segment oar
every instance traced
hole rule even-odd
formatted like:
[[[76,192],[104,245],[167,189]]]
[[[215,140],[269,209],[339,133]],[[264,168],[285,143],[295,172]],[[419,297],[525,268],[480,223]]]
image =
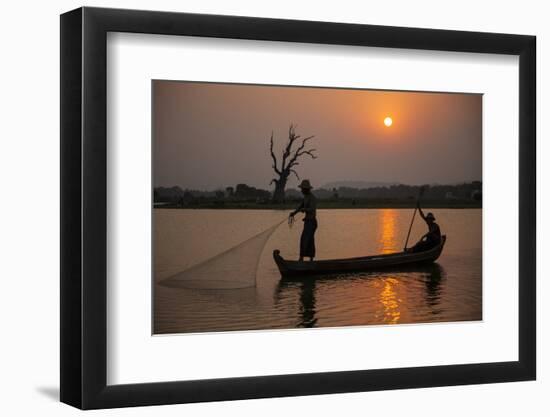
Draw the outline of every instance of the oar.
[[[410,225],[408,232],[404,249],[405,252],[407,248],[410,235],[414,221],[420,199],[424,191],[424,186],[420,187],[420,188],[417,200],[417,204],[416,204],[412,219]]]

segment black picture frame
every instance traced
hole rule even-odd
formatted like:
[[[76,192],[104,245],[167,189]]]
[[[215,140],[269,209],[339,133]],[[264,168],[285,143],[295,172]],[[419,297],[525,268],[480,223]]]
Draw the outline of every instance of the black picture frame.
[[[79,408],[86,409],[291,396],[533,380],[536,376],[536,132],[536,38],[532,36],[410,28],[242,17],[94,8],[84,7],[61,15],[61,354],[61,401]],[[106,266],[107,224],[107,173],[106,48],[108,32],[121,32],[344,45],[518,55],[519,62],[519,361],[505,362],[266,376],[119,385],[107,385],[107,303]]]

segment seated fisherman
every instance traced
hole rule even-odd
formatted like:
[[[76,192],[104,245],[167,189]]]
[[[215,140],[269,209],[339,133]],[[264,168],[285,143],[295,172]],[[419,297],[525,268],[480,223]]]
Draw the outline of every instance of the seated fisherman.
[[[412,247],[406,251],[413,252],[420,252],[428,250],[440,244],[441,240],[441,234],[439,226],[435,221],[434,215],[430,212],[425,216],[418,202],[418,210],[422,218],[426,223],[428,227],[428,232]]]

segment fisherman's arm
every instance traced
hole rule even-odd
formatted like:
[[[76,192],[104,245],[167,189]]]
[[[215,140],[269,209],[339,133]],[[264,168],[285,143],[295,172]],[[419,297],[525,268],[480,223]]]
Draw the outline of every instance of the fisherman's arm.
[[[304,207],[305,205],[303,201],[302,202],[293,212],[291,212],[289,216],[292,217],[296,215],[298,213],[302,211],[304,211]]]
[[[420,202],[418,202],[417,205],[418,210],[420,215],[425,222],[426,220],[426,218],[420,206]]]

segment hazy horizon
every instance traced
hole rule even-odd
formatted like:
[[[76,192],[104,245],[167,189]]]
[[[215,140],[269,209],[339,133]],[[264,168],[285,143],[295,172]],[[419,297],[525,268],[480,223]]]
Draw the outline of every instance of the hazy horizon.
[[[301,178],[309,178],[316,189],[326,184],[342,182],[397,183],[405,185],[437,184],[448,185],[482,181],[482,94],[472,94],[296,87],[169,81],[153,81],[153,114],[154,186],[211,191],[242,183],[259,188],[271,190],[270,181],[274,177],[269,149],[269,139],[273,130],[277,157],[286,143],[290,123],[297,124],[296,132],[304,137],[316,135],[308,144],[316,149],[317,159],[304,157],[296,168]],[[292,175],[286,188],[295,188],[298,182]],[[392,117],[391,128],[384,125],[384,117]]]

